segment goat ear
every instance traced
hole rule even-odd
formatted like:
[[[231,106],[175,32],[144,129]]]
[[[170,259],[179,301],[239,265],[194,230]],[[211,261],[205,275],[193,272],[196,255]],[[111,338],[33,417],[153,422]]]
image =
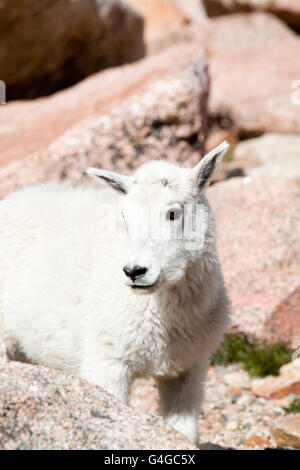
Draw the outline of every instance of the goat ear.
[[[229,145],[227,141],[223,141],[220,145],[211,151],[194,167],[193,172],[195,180],[197,185],[201,190],[207,187],[210,183],[223,157],[229,149]]]
[[[87,174],[93,178],[99,181],[100,180],[104,181],[111,187],[115,190],[126,195],[132,182],[132,178],[129,176],[122,175],[112,172],[95,168],[88,168],[86,171]]]

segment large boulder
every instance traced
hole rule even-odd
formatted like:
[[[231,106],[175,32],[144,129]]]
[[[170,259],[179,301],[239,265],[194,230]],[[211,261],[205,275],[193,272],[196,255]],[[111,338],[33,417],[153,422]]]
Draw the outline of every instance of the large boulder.
[[[223,124],[234,127],[242,137],[253,137],[267,132],[288,133],[300,133],[299,75],[300,67],[300,40],[298,36],[273,15],[261,13],[245,13],[211,19],[198,30],[199,40],[206,48],[209,61],[211,80],[211,91],[209,105],[211,115]]]
[[[27,103],[13,103],[6,105],[0,117],[0,131],[3,126],[1,159],[5,161],[12,157],[18,159],[0,170],[0,196],[21,185],[51,180],[60,181],[67,178],[74,181],[79,181],[86,166],[95,165],[118,171],[129,172],[147,159],[167,157],[171,161],[189,164],[195,164],[202,156],[207,130],[207,118],[206,107],[208,92],[208,79],[205,59],[199,53],[199,46],[195,44],[177,45],[157,55],[148,57],[137,63],[102,72],[67,90],[48,98]]]
[[[109,66],[114,66],[141,58],[144,54],[143,33],[143,17],[128,5],[118,0],[42,0],[35,2],[28,0],[2,0],[0,11],[0,62],[1,78],[7,85],[7,100],[36,97],[49,94],[57,90],[71,85],[91,74]]]
[[[47,368],[14,362],[6,363],[0,361],[0,450],[25,450],[29,449],[40,450],[67,450],[71,449],[112,450],[138,450],[149,449],[184,450],[196,448],[170,426],[160,417],[143,413],[122,405],[118,400],[104,392],[101,388],[75,377]]]
[[[259,378],[253,379],[251,383],[251,387],[253,392],[256,396],[262,397],[270,399],[280,399],[284,397],[295,395],[300,395],[300,358],[290,363],[281,366],[278,376],[268,376],[263,378]]]
[[[296,413],[298,414],[293,415],[274,421],[272,428],[272,432],[278,446],[289,447],[300,450],[300,413]]]
[[[287,177],[300,179],[300,135],[288,134],[266,134],[260,137],[246,140],[239,143],[234,150],[234,160],[232,164],[239,168],[243,169],[245,174],[252,176],[257,175],[275,176],[283,178]]]
[[[208,191],[208,196],[216,213],[218,233],[218,246],[226,283],[232,303],[232,312],[231,331],[245,335],[250,341],[275,342],[284,342],[291,345],[300,338],[300,288],[299,275],[300,253],[300,191],[299,180],[267,177],[248,177],[244,178],[234,178],[213,186]]]
[[[210,16],[218,16],[220,15],[244,12],[263,11],[271,13],[277,16],[292,27],[298,30],[300,29],[300,4],[299,0],[202,0],[207,13]]]
[[[176,42],[186,38],[188,34],[188,30],[186,27],[190,21],[189,17],[175,0],[127,0],[125,1],[138,10],[143,16],[145,20],[145,41],[148,53],[156,52]]]

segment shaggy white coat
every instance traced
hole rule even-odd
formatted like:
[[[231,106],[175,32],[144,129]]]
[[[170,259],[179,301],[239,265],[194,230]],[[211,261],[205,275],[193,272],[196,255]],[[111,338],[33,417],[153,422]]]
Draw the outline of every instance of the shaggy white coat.
[[[86,187],[69,188],[51,184],[27,188],[12,193],[0,202],[0,314],[2,318],[2,329],[9,357],[22,359],[73,373],[101,386],[124,402],[128,403],[131,384],[135,378],[152,376],[157,380],[161,403],[161,412],[168,422],[196,443],[197,437],[197,416],[203,393],[203,385],[210,355],[222,338],[228,319],[229,304],[224,286],[215,244],[215,229],[212,211],[203,193],[228,146],[223,143],[192,169],[186,169],[161,161],[148,162],[138,169],[132,178],[90,168],[89,173],[117,190]],[[139,239],[140,219],[134,204],[157,205],[163,230],[171,226],[179,230],[181,208],[187,203],[198,203],[205,207],[204,239],[196,250],[187,249],[186,240]],[[126,277],[122,269],[125,264],[131,267],[136,264],[147,267],[147,274],[135,282]],[[178,220],[171,221],[168,214],[173,207],[178,208]],[[118,223],[119,233],[113,234],[112,219]]]

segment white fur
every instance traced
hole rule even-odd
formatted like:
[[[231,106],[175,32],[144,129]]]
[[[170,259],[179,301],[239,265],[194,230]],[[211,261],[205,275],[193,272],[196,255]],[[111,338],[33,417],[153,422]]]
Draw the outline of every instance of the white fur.
[[[118,189],[71,188],[54,185],[43,185],[16,191],[0,202],[0,310],[3,333],[10,357],[25,359],[32,362],[69,371],[101,386],[124,402],[128,403],[131,384],[136,377],[153,376],[157,381],[161,399],[161,411],[170,424],[196,442],[197,438],[197,415],[203,392],[203,384],[210,355],[221,339],[228,319],[228,302],[215,246],[215,228],[211,209],[203,192],[228,146],[224,143],[204,159],[193,169],[185,169],[159,160],[142,165],[132,177],[122,177],[113,173],[90,169],[89,173]],[[205,208],[204,244],[200,242],[196,250],[187,249],[186,239],[165,240],[139,237],[144,225],[136,207],[137,203],[155,207],[152,227],[155,235],[160,228],[164,235],[171,226],[177,234],[181,224],[180,219],[171,222],[166,216],[168,210],[181,207],[188,202],[199,203]],[[134,283],[121,270],[125,264],[131,267],[136,264],[147,267],[148,272]],[[119,233],[113,232],[112,223],[118,223]],[[124,215],[129,236],[122,220],[121,211]]]

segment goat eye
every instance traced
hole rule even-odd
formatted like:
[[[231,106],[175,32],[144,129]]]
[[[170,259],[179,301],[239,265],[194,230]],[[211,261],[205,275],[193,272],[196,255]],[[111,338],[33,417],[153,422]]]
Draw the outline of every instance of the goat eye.
[[[167,220],[173,221],[177,219],[181,216],[181,210],[179,209],[174,209],[176,208],[168,210],[166,217]]]

